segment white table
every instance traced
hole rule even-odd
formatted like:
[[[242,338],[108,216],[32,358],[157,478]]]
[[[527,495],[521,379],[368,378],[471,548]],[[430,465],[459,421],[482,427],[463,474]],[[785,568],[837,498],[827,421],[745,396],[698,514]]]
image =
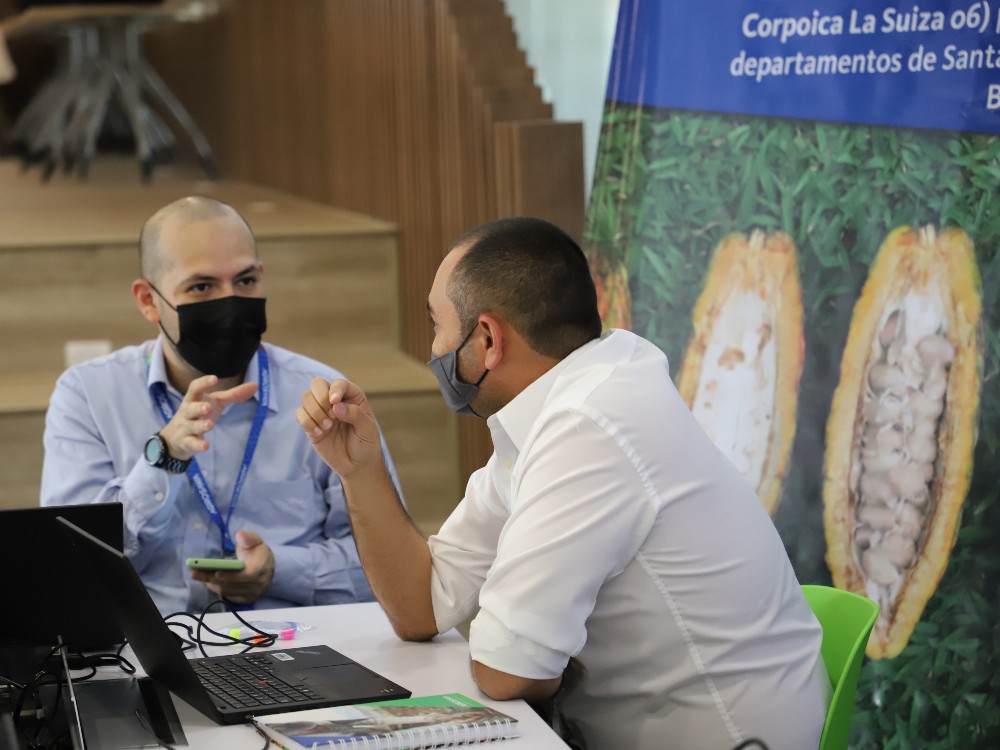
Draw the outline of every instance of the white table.
[[[314,628],[298,635],[292,641],[279,641],[274,648],[325,644],[412,691],[414,697],[459,692],[519,719],[520,737],[491,746],[497,750],[527,748],[542,750],[567,747],[524,701],[499,702],[488,699],[475,685],[471,677],[468,643],[454,630],[425,643],[411,643],[400,641],[393,632],[381,608],[373,603],[256,611],[242,614],[248,620],[269,621],[291,620]],[[262,737],[249,725],[220,726],[177,697],[173,696],[191,750],[256,750],[262,746]],[[207,623],[219,629],[236,621],[231,613],[210,614]],[[210,654],[238,652],[235,647],[209,649]],[[190,655],[199,656],[196,649]]]

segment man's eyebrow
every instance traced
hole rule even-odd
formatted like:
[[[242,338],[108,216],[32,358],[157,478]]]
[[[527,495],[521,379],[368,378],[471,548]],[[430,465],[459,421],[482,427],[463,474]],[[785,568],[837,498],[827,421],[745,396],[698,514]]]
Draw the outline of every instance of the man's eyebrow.
[[[259,273],[259,266],[256,264],[252,264],[246,268],[235,275],[234,278],[238,278],[249,275]]]
[[[217,281],[218,277],[206,274],[193,274],[181,280],[180,285],[185,285],[197,282],[206,282]]]
[[[218,281],[220,277],[207,274],[194,274],[182,280],[181,284],[184,285],[197,282],[209,282]],[[250,275],[258,273],[259,269],[255,263],[238,272],[232,278],[237,279]]]

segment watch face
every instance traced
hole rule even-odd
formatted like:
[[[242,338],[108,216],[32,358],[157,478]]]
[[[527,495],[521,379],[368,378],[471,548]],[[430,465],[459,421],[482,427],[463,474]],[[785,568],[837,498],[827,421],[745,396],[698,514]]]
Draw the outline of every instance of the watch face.
[[[162,446],[161,439],[157,436],[153,435],[145,444],[144,453],[146,459],[148,463],[155,466],[161,460],[162,454]]]

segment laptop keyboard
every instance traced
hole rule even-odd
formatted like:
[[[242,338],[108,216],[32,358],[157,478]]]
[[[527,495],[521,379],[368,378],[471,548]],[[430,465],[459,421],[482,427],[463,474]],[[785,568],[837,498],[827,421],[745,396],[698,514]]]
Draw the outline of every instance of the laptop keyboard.
[[[207,660],[192,661],[192,665],[200,681],[215,699],[234,707],[256,708],[265,706],[288,705],[290,710],[296,704],[311,704],[323,697],[302,683],[294,684],[278,678],[270,668],[267,657],[250,655],[235,655],[231,657],[214,657]]]

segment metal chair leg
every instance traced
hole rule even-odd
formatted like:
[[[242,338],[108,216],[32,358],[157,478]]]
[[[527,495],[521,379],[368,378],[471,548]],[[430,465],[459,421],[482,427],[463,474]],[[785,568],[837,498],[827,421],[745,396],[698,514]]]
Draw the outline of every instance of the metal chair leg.
[[[128,31],[128,50],[130,62],[137,72],[144,89],[150,91],[185,131],[196,149],[206,174],[212,179],[218,179],[219,175],[218,165],[211,147],[200,129],[183,105],[170,90],[156,71],[147,63],[142,55],[137,24],[130,24]]]
[[[96,89],[93,101],[83,134],[83,140],[80,155],[80,177],[85,178],[96,155],[96,144],[108,107],[112,95],[115,78],[113,69],[107,64],[103,64],[100,77],[100,81]]]

